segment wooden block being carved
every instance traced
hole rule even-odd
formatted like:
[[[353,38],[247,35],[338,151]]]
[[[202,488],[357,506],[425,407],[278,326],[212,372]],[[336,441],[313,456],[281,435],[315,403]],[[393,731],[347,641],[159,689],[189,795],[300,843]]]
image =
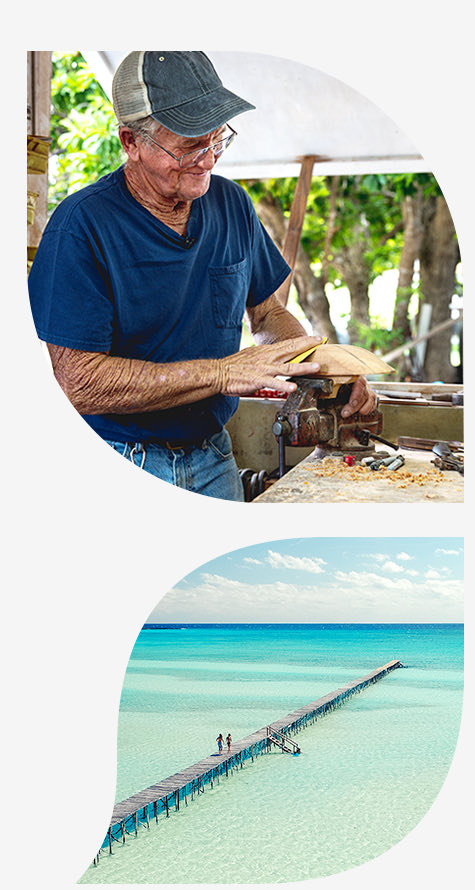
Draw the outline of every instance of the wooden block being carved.
[[[320,365],[320,369],[315,376],[331,377],[340,383],[348,382],[356,377],[374,374],[390,374],[395,370],[378,356],[370,351],[358,346],[343,344],[331,344],[327,343],[319,346],[309,355],[305,357],[303,364],[307,361],[314,361]]]

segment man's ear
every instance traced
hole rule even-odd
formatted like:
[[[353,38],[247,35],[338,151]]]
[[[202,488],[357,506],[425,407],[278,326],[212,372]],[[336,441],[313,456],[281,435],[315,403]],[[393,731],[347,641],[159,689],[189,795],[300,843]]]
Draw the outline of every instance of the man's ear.
[[[137,160],[139,153],[135,134],[130,129],[125,126],[121,126],[119,129],[119,136],[122,147],[131,160]]]

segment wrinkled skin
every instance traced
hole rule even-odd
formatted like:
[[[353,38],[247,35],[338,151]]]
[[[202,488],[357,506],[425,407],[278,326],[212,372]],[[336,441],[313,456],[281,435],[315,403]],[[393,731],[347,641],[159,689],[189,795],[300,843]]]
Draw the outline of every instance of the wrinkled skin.
[[[159,364],[93,352],[86,352],[48,344],[55,376],[73,405],[81,414],[128,413],[159,410],[198,401],[218,393],[240,396],[249,394],[260,388],[273,388],[290,394],[297,385],[283,378],[319,372],[318,362],[289,364],[291,358],[321,342],[321,337],[309,337],[294,316],[273,295],[258,306],[246,311],[247,322],[257,345],[221,359],[207,359]],[[119,134],[127,157],[125,172],[127,185],[132,196],[163,222],[181,234],[185,233],[192,201],[206,193],[210,183],[210,175],[216,161],[212,151],[208,151],[196,165],[184,169],[162,149],[134,134],[126,127],[121,127]],[[207,147],[223,137],[225,126],[198,139],[184,139],[157,125],[157,139],[162,146],[178,156],[196,148]],[[370,413],[376,405],[376,396],[362,376],[354,384],[349,405],[343,409],[343,417],[356,412]]]

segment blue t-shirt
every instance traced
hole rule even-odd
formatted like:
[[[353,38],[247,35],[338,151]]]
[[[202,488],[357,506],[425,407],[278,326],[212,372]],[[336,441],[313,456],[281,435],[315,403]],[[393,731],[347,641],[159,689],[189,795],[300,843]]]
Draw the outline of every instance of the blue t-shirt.
[[[122,167],[64,200],[54,213],[45,230],[29,275],[30,302],[38,336],[47,342],[64,347],[162,363],[201,358],[218,358],[238,352],[245,305],[256,306],[270,296],[286,278],[290,269],[263,228],[245,191],[233,182],[213,174],[207,194],[192,203],[186,236],[182,237],[153,216],[128,192]],[[130,414],[86,415],[85,419],[102,438],[123,441],[186,441],[204,438],[221,429],[237,408],[237,398],[217,395],[191,404],[159,411]]]

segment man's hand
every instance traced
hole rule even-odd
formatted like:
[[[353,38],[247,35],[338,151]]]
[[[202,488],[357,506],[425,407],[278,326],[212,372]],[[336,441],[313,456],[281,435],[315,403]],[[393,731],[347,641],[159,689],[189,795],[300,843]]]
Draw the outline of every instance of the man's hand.
[[[341,414],[343,418],[347,418],[353,414],[359,412],[364,415],[369,414],[375,410],[377,406],[377,395],[368,385],[367,380],[363,377],[359,377],[353,385],[349,402],[342,410]]]
[[[320,337],[303,336],[285,340],[269,345],[253,346],[231,355],[217,360],[218,375],[217,388],[222,394],[238,396],[248,395],[261,388],[275,389],[287,393],[295,392],[296,384],[290,381],[276,378],[311,374],[319,371],[319,364],[314,362],[295,363],[291,364],[290,360],[300,353],[317,346],[322,342]]]
[[[290,360],[301,352],[316,346],[322,341],[319,337],[300,336],[274,344],[252,347],[221,359],[200,359],[163,364],[71,349],[48,344],[55,376],[70,401],[81,414],[118,413],[122,414],[161,410],[197,402],[219,393],[234,395],[247,395],[261,388],[273,388],[289,393],[296,389],[295,383],[278,379],[279,376],[302,375],[318,371],[319,365],[314,363],[290,364]]]
[[[284,338],[295,338],[305,333],[304,329],[298,321],[280,302],[275,294],[257,306],[247,309],[247,320],[251,331],[256,341],[261,344],[270,343],[285,342]],[[369,387],[365,378],[360,376],[354,383],[349,404],[342,411],[342,416],[347,417],[359,411],[362,415],[371,413],[377,407],[377,396]],[[291,365],[291,370],[284,373],[294,376],[314,372],[314,366],[306,362],[301,365]],[[290,392],[296,388],[290,384],[278,387],[283,391]],[[303,346],[299,351],[305,351]]]
[[[321,337],[298,336],[271,344],[252,347],[220,359],[200,359],[163,364],[71,349],[48,344],[55,376],[70,401],[81,414],[128,413],[162,410],[180,405],[191,404],[219,393],[230,395],[248,395],[263,387],[288,393],[295,391],[296,383],[280,378],[311,375],[319,372],[319,364],[314,362],[291,363],[291,359],[300,353],[319,345]],[[368,387],[365,378],[360,378],[355,382],[349,405],[342,409],[345,417],[355,412],[370,413],[376,405],[376,395]]]

